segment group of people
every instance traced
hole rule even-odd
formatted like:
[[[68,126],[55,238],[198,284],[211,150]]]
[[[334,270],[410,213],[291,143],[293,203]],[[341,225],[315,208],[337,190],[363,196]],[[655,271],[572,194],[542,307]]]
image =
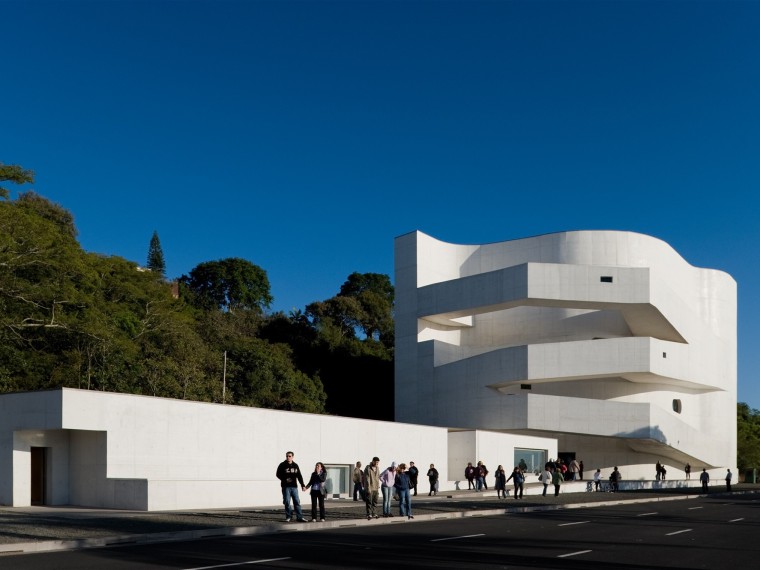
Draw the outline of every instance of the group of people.
[[[418,480],[420,472],[413,461],[409,462],[408,469],[406,463],[397,464],[394,460],[385,470],[380,470],[380,461],[379,457],[373,457],[372,461],[363,469],[360,461],[356,463],[353,473],[353,501],[364,500],[366,507],[366,515],[368,520],[380,518],[377,512],[377,506],[382,493],[382,517],[393,517],[391,502],[394,497],[399,503],[399,515],[413,520],[411,497],[418,495]],[[430,464],[427,475],[430,486],[429,496],[438,494],[439,474],[434,464]]]
[[[476,466],[472,466],[472,462],[468,462],[464,472],[464,475],[468,482],[468,490],[474,490],[478,492],[484,491],[488,489],[486,481],[486,477],[489,472],[483,461],[478,461]],[[498,472],[497,474],[497,483],[498,481]]]
[[[367,520],[378,519],[377,508],[382,493],[382,517],[392,517],[391,502],[394,497],[399,503],[399,515],[413,519],[411,497],[417,495],[418,480],[420,472],[413,461],[398,464],[394,461],[384,470],[379,469],[380,459],[375,457],[363,470],[361,462],[357,462],[353,471],[353,501],[365,501]],[[288,450],[285,460],[277,468],[276,477],[280,480],[285,511],[285,522],[291,522],[294,512],[299,522],[306,522],[303,515],[298,492],[299,483],[302,491],[309,491],[312,505],[310,522],[325,521],[326,470],[323,462],[317,462],[306,484],[299,466],[293,461],[294,453]],[[548,461],[538,477],[543,484],[542,496],[546,496],[549,485],[554,486],[554,495],[558,497],[563,480],[583,479],[583,461],[572,460],[568,466],[560,459]],[[522,499],[527,467],[522,460],[508,476],[501,464],[496,469],[494,486],[498,498],[507,498],[509,480],[514,484],[514,499]],[[464,473],[470,489],[480,492],[488,489],[486,479],[489,472],[482,460],[474,466],[469,461]],[[439,474],[433,463],[426,473],[430,485],[429,496],[438,495]],[[611,492],[617,492],[622,476],[616,465],[609,478]],[[658,461],[656,465],[656,480],[666,480],[666,467]],[[601,470],[597,469],[593,477],[596,492],[600,491],[602,481]],[[704,468],[700,476],[703,492],[707,492],[709,475]],[[725,478],[727,490],[731,491],[732,474],[729,468]],[[690,477],[691,466],[687,464],[685,468],[686,478]]]

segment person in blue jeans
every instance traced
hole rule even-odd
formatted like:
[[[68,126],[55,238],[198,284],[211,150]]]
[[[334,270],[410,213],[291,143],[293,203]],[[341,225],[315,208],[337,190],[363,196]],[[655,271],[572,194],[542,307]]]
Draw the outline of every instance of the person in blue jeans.
[[[383,500],[383,517],[393,517],[391,510],[391,503],[397,466],[396,462],[393,462],[388,468],[381,473],[380,478],[381,488]]]
[[[305,493],[306,487],[299,467],[293,460],[294,454],[291,450],[286,453],[286,460],[279,464],[276,472],[276,476],[281,482],[282,493],[285,510],[285,522],[290,522],[292,518],[291,499],[298,521],[301,522],[306,522],[303,517],[300,502],[298,488],[298,483],[300,483],[301,488]]]
[[[511,479],[514,485],[514,499],[523,499],[523,491],[524,477],[518,466],[515,466],[513,471],[507,479],[507,483]]]
[[[406,516],[410,519],[413,519],[411,503],[411,495],[410,490],[411,486],[410,479],[406,470],[406,463],[401,463],[397,468],[394,484],[394,488],[399,497],[399,502],[400,516]]]

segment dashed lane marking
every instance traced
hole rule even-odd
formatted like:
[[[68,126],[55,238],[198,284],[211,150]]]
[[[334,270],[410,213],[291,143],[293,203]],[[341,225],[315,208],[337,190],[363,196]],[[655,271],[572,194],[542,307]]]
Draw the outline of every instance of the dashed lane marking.
[[[563,526],[567,526],[583,524],[589,523],[591,521],[578,521],[580,522],[575,522],[559,524],[558,526],[562,527]]]
[[[588,553],[593,551],[591,550],[581,550],[583,551],[572,552],[574,553],[569,553],[556,556],[559,558],[564,558],[578,555]]]
[[[291,557],[284,557],[282,558],[264,559],[260,560],[248,561],[236,563],[232,563],[200,567],[190,568],[184,570],[208,570],[220,568],[226,568],[238,566],[259,564],[278,561],[287,560]]]
[[[666,536],[671,536],[680,534],[688,532],[690,532],[694,529],[683,529],[685,530],[681,530],[670,533],[667,533]]]
[[[468,538],[484,536],[486,535],[482,533],[480,534],[466,535],[454,537],[451,537],[435,539],[430,540],[430,542],[435,542],[453,540]]]

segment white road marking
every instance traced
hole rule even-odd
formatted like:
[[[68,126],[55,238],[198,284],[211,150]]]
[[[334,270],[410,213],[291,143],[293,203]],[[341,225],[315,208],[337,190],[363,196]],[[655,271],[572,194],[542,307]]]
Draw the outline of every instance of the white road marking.
[[[727,522],[736,522],[744,520],[744,518],[736,518],[738,519],[734,519]]]
[[[284,558],[265,559],[253,561],[249,561],[237,563],[233,563],[218,565],[199,567],[192,568],[184,570],[207,570],[219,568],[225,568],[237,566],[258,564],[263,563],[285,560],[291,559],[288,557],[282,557]]]
[[[466,535],[454,537],[435,539],[430,540],[430,542],[446,541],[450,540],[454,540],[475,537],[484,536],[486,535],[482,533],[480,534]]]
[[[587,553],[592,552],[592,550],[581,550],[583,551],[579,551],[562,555],[557,556],[558,558],[562,558],[574,556]]]
[[[575,522],[559,524],[558,526],[562,527],[563,526],[568,526],[581,524],[585,524],[591,522],[589,521],[578,521],[580,522]]]
[[[692,507],[687,510],[698,510],[704,508],[700,506],[698,507]]]
[[[651,512],[649,513],[644,513],[637,515],[639,517],[655,515],[659,514],[656,512]]]
[[[692,531],[694,529],[683,529],[685,530],[681,530],[666,534],[666,536],[671,536]]]

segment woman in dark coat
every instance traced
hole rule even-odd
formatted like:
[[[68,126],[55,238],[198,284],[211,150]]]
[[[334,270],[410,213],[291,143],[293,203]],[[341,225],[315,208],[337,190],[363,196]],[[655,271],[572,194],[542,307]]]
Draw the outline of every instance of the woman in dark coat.
[[[430,468],[427,473],[430,485],[430,489],[429,496],[433,495],[437,495],[439,474],[437,470],[434,466],[434,464],[430,464]]]
[[[324,505],[325,493],[325,489],[324,484],[326,480],[326,471],[322,462],[316,462],[315,469],[305,487],[310,488],[310,493],[312,505],[312,515],[311,522],[316,522],[317,518],[317,504],[319,507],[320,518],[321,522],[325,522],[325,509]]]
[[[497,498],[507,498],[506,483],[507,480],[505,471],[502,465],[499,465],[496,470],[495,475],[495,489],[497,492]]]

